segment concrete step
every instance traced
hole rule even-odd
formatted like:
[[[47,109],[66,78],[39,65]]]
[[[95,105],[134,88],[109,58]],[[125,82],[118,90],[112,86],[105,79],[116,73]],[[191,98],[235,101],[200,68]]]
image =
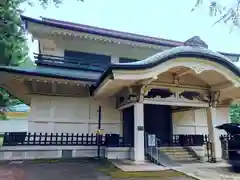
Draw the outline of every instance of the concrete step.
[[[160,148],[160,151],[165,152],[185,152],[187,151],[183,148],[172,148],[174,149],[166,148]]]
[[[198,160],[199,159],[182,147],[163,147],[159,149],[161,150],[160,151],[164,153],[166,155],[171,159],[174,161],[182,163],[180,162],[197,162]]]
[[[178,150],[185,149],[182,147],[175,146],[171,147],[172,146],[168,147],[159,147],[159,149],[171,150],[175,149]]]
[[[172,160],[177,161],[197,161],[198,159],[194,157],[170,157]]]
[[[167,155],[170,157],[179,158],[184,158],[193,157],[193,155],[189,154],[180,154],[176,155],[166,154]]]
[[[169,151],[164,151],[166,152],[162,151],[160,151],[166,153],[164,154],[175,155],[190,155],[190,153],[186,151],[180,151],[182,152],[176,151],[175,152]]]

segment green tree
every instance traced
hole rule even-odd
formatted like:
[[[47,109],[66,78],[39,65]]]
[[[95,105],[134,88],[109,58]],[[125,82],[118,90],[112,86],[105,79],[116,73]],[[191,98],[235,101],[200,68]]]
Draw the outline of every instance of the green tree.
[[[230,106],[230,113],[231,121],[235,123],[240,123],[240,104],[234,104]]]
[[[0,21],[0,65],[17,66],[19,65],[28,59],[28,50],[27,43],[23,27],[23,24],[21,20],[20,15],[19,7],[22,2],[22,0],[2,0],[4,1],[0,6],[0,12],[1,16]]]
[[[14,97],[11,96],[7,91],[2,88],[0,88],[0,120],[5,120],[7,119],[6,114],[5,114],[8,109],[9,106],[13,106],[15,105],[22,104],[22,102],[18,99]]]

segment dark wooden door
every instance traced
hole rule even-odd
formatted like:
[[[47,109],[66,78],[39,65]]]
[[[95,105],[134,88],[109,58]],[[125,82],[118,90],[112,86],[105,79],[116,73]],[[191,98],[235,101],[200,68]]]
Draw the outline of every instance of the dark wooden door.
[[[125,108],[123,111],[122,118],[123,116],[123,131],[124,143],[127,145],[133,146],[134,144],[134,107],[132,106],[128,108]]]
[[[154,134],[160,139],[163,144],[167,144],[171,142],[172,138],[172,116],[171,107],[169,106],[155,105],[145,104],[144,107],[144,120],[145,132],[146,132],[150,134]]]

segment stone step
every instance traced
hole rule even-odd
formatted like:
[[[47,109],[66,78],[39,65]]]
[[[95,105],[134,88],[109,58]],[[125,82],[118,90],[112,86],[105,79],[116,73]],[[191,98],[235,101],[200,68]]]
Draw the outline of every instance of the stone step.
[[[190,153],[186,151],[184,151],[178,152],[180,151],[173,152],[169,151],[171,152],[168,151],[163,152],[166,153],[164,154],[175,155],[184,155],[182,154],[187,155],[191,154]],[[164,151],[160,151],[162,152]]]
[[[194,157],[174,157],[176,158],[170,157],[172,160],[177,161],[197,161],[198,159]]]
[[[172,149],[168,148],[164,149],[166,148],[160,148],[160,151],[165,152],[185,152],[187,151],[183,148],[174,148]]]
[[[174,161],[179,162],[177,163],[186,162],[188,163],[193,162],[197,162],[198,160],[199,159],[182,147],[161,147],[163,148],[159,148],[161,152],[162,152],[166,155],[171,159]]]
[[[185,155],[187,154],[184,154],[180,155],[182,154],[177,155],[173,155],[169,154],[171,155],[167,154],[165,155],[168,155],[169,157],[182,158],[186,157],[184,158],[193,157],[193,155],[189,154]]]
[[[177,146],[171,146],[169,147],[159,147],[159,149],[171,149],[169,150],[174,149],[185,149],[183,147]]]

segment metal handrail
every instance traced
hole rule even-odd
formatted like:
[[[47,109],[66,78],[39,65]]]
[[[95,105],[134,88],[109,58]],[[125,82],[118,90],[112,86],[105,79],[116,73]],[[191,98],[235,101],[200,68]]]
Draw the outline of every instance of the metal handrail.
[[[152,146],[149,146],[149,140],[150,134],[149,134],[145,132],[144,135],[145,133],[145,154],[149,156],[150,156],[151,160],[154,161],[156,162],[154,163],[158,163],[160,162],[159,153],[160,153],[159,151],[159,147],[157,147],[161,144],[161,140],[155,136],[151,143],[152,143]]]

